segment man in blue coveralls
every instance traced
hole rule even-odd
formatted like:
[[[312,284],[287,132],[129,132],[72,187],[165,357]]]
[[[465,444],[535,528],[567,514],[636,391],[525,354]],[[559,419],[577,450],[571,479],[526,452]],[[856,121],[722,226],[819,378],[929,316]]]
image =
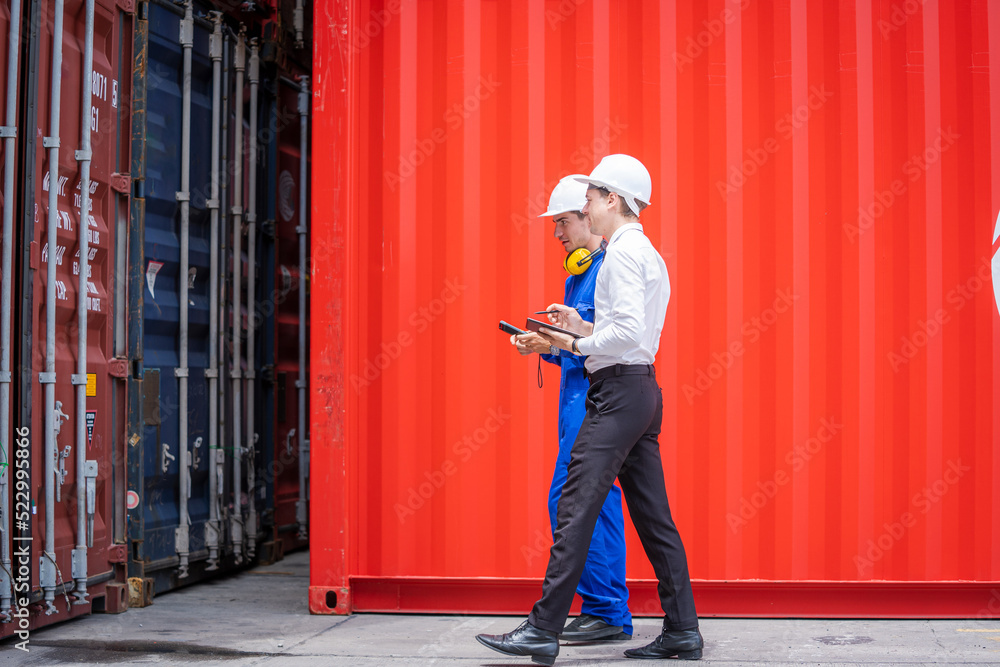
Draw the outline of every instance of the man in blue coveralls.
[[[628,591],[626,584],[626,553],[621,489],[613,485],[601,509],[591,542],[584,571],[576,590],[583,601],[581,615],[567,625],[559,638],[568,641],[629,640],[633,632],[631,615],[627,605]],[[567,253],[566,268],[572,274],[566,279],[564,303],[577,310],[585,320],[593,322],[595,285],[603,258],[603,237],[591,233],[589,221],[581,212],[586,202],[587,185],[568,175],[558,183],[551,194],[548,210],[539,217],[552,216],[555,227],[554,235]],[[549,342],[536,333],[511,337],[521,355],[539,352],[544,360],[561,367],[558,429],[559,433],[559,451],[548,501],[552,531],[556,530],[557,507],[567,475],[573,445],[586,413],[585,401],[589,383],[584,374],[584,357],[550,347]]]

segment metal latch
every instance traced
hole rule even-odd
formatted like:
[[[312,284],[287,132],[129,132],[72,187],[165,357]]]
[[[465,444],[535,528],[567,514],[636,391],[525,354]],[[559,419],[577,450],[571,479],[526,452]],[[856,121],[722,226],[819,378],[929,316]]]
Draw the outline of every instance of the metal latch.
[[[85,460],[84,475],[86,483],[87,534],[87,547],[93,547],[94,520],[96,505],[96,479],[98,475],[98,464],[96,460]]]
[[[225,453],[223,449],[215,449],[216,469],[216,484],[217,494],[220,498],[223,496],[224,486],[224,477]]]
[[[56,450],[56,454],[58,462],[58,470],[56,474],[57,478],[56,485],[56,500],[61,503],[61,488],[64,483],[68,472],[65,466],[65,459],[69,457],[71,453],[71,445],[66,445],[62,451]]]

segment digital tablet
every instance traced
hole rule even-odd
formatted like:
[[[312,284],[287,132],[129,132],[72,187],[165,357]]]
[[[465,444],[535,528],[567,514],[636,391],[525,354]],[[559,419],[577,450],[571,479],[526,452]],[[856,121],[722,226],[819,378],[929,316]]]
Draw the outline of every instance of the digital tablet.
[[[568,335],[577,339],[585,337],[584,335],[576,333],[560,328],[549,323],[536,320],[532,318],[527,318],[526,330],[534,332],[538,332],[540,328],[544,328]]]

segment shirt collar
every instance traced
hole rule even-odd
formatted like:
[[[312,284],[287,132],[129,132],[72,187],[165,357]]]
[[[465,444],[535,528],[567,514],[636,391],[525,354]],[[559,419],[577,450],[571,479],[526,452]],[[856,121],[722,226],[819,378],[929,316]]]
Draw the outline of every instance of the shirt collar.
[[[634,223],[628,223],[624,225],[615,231],[609,240],[608,244],[609,246],[615,243],[622,233],[631,229],[637,229],[641,232],[643,229],[641,223],[636,222]]]

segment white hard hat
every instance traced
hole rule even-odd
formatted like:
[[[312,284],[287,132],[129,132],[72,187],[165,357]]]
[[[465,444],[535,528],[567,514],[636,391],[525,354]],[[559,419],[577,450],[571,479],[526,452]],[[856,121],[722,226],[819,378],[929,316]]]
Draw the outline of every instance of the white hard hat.
[[[613,154],[603,158],[588,177],[577,177],[578,181],[614,192],[623,198],[631,210],[639,217],[640,211],[636,201],[649,205],[652,187],[651,178],[648,171],[639,160],[631,156],[623,154]]]
[[[587,202],[586,196],[587,186],[577,179],[586,177],[581,174],[575,174],[563,177],[554,188],[550,196],[548,209],[537,217],[555,216],[562,213],[582,211]]]

